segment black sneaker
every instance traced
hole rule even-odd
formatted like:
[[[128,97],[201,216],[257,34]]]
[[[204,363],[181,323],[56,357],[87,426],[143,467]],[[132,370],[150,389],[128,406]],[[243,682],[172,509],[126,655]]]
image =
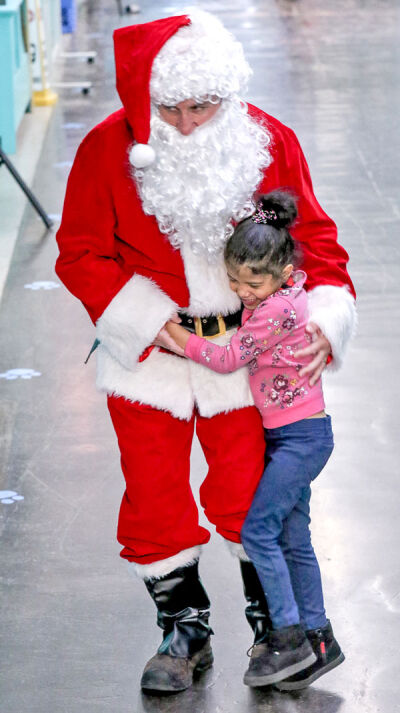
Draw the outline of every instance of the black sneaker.
[[[244,676],[244,683],[251,687],[267,686],[282,680],[308,667],[316,661],[316,657],[304,632],[298,624],[270,632],[268,642],[253,646],[249,667]]]
[[[298,673],[280,681],[276,686],[280,691],[291,691],[300,690],[307,687],[321,676],[333,669],[344,661],[345,657],[338,643],[334,637],[332,627],[329,621],[324,627],[306,632],[307,637],[317,658],[312,665]]]

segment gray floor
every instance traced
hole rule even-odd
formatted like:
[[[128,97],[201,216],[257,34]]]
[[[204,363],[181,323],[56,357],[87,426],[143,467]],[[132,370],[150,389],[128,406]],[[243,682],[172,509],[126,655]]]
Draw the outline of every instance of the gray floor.
[[[335,423],[336,451],[313,493],[314,541],[322,567],[328,612],[347,657],[345,664],[299,695],[247,690],[241,683],[251,639],[243,617],[243,600],[236,563],[214,535],[201,562],[202,576],[213,602],[215,667],[186,693],[162,698],[141,695],[138,684],[142,667],[159,642],[153,606],[140,582],[131,580],[119,558],[114,528],[123,487],[113,432],[101,396],[94,391],[94,362],[82,365],[94,334],[82,307],[60,287],[53,271],[56,249],[53,232],[46,234],[38,217],[27,208],[6,286],[0,312],[0,421],[1,425],[0,490],[14,492],[1,502],[2,664],[0,692],[2,713],[137,713],[144,711],[207,713],[256,712],[393,713],[400,710],[399,621],[400,608],[398,438],[399,380],[395,370],[399,351],[397,266],[400,224],[399,113],[400,8],[397,0],[257,0],[248,4],[233,0],[210,0],[201,6],[218,14],[243,42],[255,71],[247,97],[295,129],[308,156],[318,198],[339,224],[341,240],[351,254],[351,270],[359,295],[360,329],[341,373],[326,380],[327,402]],[[94,66],[69,62],[64,78],[93,78],[95,88],[89,96],[65,90],[54,113],[33,187],[50,213],[60,214],[67,173],[79,142],[89,128],[119,106],[114,87],[111,29],[120,23],[114,3],[100,0],[82,6],[78,32],[69,43],[70,49],[96,49],[100,53]],[[158,6],[151,0],[144,0],[140,22],[182,10],[184,3]],[[193,483],[197,489],[206,469],[197,445],[193,454]],[[5,378],[16,368],[34,370],[25,378]],[[53,289],[31,289],[37,281],[54,281]]]

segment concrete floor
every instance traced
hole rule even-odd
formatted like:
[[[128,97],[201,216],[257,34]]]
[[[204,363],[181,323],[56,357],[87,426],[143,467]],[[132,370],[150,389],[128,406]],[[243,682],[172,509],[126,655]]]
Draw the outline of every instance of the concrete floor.
[[[119,557],[114,528],[123,487],[114,434],[101,396],[94,391],[94,361],[82,366],[94,334],[82,307],[60,286],[52,268],[57,254],[53,232],[46,233],[30,206],[26,210],[4,292],[0,314],[0,482],[2,609],[0,621],[2,647],[0,713],[245,713],[393,713],[400,710],[399,620],[400,604],[398,442],[399,379],[395,376],[399,349],[397,265],[400,221],[399,122],[400,7],[397,0],[256,0],[249,2],[210,0],[201,6],[216,13],[243,42],[255,72],[246,97],[294,128],[304,146],[320,202],[339,224],[341,241],[351,254],[351,270],[359,296],[360,327],[341,373],[325,380],[327,402],[335,423],[336,451],[313,493],[313,537],[322,568],[328,610],[347,662],[302,693],[289,695],[271,691],[250,691],[241,683],[251,639],[243,614],[243,600],[237,565],[215,534],[201,561],[202,576],[213,603],[215,666],[187,692],[167,698],[142,695],[138,686],[142,667],[159,642],[154,608],[141,582],[131,580]],[[111,29],[136,20],[117,16],[116,3],[94,0],[81,6],[78,32],[68,44],[70,49],[95,49],[100,53],[94,66],[69,62],[63,77],[94,79],[94,89],[88,97],[65,89],[52,117],[33,186],[49,213],[60,214],[68,171],[79,141],[93,125],[119,106],[114,86]],[[182,11],[183,2],[159,6],[152,0],[144,0],[139,22]],[[193,482],[196,490],[206,471],[202,455],[196,444],[193,453]],[[17,374],[8,371],[19,368],[30,371]]]

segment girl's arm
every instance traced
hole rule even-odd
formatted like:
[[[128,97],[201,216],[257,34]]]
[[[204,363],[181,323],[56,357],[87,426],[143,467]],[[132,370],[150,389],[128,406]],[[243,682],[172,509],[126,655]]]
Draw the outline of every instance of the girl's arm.
[[[246,365],[277,343],[282,340],[282,332],[276,330],[273,323],[275,316],[271,317],[271,311],[266,307],[258,309],[245,324],[233,336],[229,344],[225,346],[216,345],[213,341],[202,338],[189,332],[181,326],[171,322],[167,323],[166,328],[177,344],[185,350],[185,356],[203,365],[216,372],[223,373],[232,372]],[[269,317],[272,322],[267,322]]]
[[[168,321],[165,326],[167,331],[172,338],[179,347],[184,350],[189,339],[191,333],[179,324],[172,321]]]

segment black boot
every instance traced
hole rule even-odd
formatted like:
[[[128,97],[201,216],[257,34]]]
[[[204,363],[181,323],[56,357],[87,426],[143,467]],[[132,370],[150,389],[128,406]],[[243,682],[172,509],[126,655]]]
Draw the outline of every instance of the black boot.
[[[249,668],[244,677],[244,683],[249,686],[254,687],[266,686],[275,683],[308,667],[316,661],[316,656],[302,628],[298,625],[293,625],[269,632],[268,642],[254,646],[251,658]]]
[[[162,578],[145,580],[146,586],[158,609],[157,623],[163,630],[163,640],[156,655],[151,658],[146,665],[141,680],[142,689],[174,692],[181,691],[191,686],[194,673],[206,670],[214,663],[210,642],[211,629],[208,623],[210,602],[198,574],[198,561],[189,566],[179,568]]]
[[[268,639],[269,630],[272,629],[272,625],[268,607],[262,587],[255,568],[251,561],[240,561],[240,565],[245,597],[248,603],[245,610],[246,618],[254,634],[254,645],[262,643]]]
[[[332,627],[329,621],[324,627],[317,629],[307,631],[306,635],[317,657],[315,663],[297,674],[279,682],[276,686],[280,691],[293,691],[305,688],[318,678],[334,668],[344,661],[345,657],[338,643],[334,637]]]

